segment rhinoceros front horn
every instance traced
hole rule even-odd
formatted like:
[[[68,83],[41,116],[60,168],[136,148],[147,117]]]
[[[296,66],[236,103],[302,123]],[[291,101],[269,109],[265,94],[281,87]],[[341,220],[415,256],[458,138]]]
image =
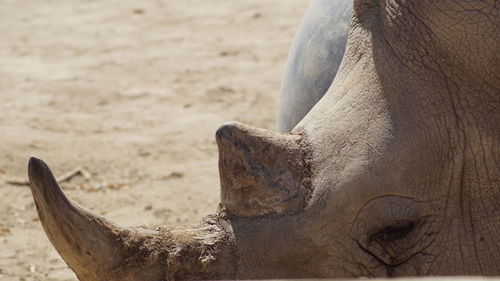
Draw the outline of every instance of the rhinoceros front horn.
[[[219,170],[221,182],[221,204],[233,215],[243,217],[250,217],[271,214],[281,214],[292,213],[304,207],[311,193],[311,185],[308,147],[303,135],[275,133],[262,129],[255,128],[236,122],[229,122],[220,127],[216,133],[216,137],[219,150]]]
[[[156,280],[197,280],[234,278],[233,238],[228,230],[230,226],[223,218],[216,215],[208,216],[200,223],[195,225],[164,228],[148,229],[140,227],[126,228],[115,225],[98,215],[70,201],[63,193],[49,168],[42,160],[33,157],[29,159],[28,170],[31,189],[41,223],[52,244],[81,281],[133,281]]]
[[[70,201],[63,193],[49,168],[42,160],[33,157],[29,159],[28,170],[31,189],[39,216],[44,229],[52,244],[81,281],[150,280],[172,280],[184,276],[186,270],[190,270],[203,277],[201,268],[206,264],[187,263],[183,268],[179,263],[181,258],[177,254],[184,251],[183,243],[176,241],[174,231],[165,229],[151,230],[143,228],[125,228],[117,226],[96,214]],[[205,224],[202,229],[179,230],[182,234],[184,240],[194,240],[186,244],[198,246],[190,254],[200,258],[202,252],[206,252],[207,247],[213,247],[213,243],[208,245],[203,239],[207,232],[212,236],[219,231],[209,224]]]
[[[59,253],[78,276],[81,280],[99,280],[90,276],[105,276],[105,272],[109,272],[124,260],[123,254],[119,251],[123,248],[119,244],[119,237],[125,235],[127,231],[116,226],[99,216],[83,208],[72,202],[64,195],[49,168],[42,160],[33,157],[29,159],[28,170],[30,185],[38,213],[46,234]]]

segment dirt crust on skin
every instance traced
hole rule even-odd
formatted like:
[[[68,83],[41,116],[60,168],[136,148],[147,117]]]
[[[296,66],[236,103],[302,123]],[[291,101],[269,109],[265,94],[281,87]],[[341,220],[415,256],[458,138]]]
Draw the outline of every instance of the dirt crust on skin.
[[[194,223],[217,210],[219,199],[219,177],[217,169],[217,150],[214,134],[223,122],[233,120],[266,129],[275,129],[277,100],[283,68],[293,35],[306,8],[308,0],[225,0],[162,0],[139,1],[119,0],[5,0],[0,3],[0,149],[0,280],[26,281],[41,280],[63,281],[76,279],[51,245],[40,224],[29,188],[21,184],[27,180],[27,158],[32,155],[42,158],[51,166],[56,177],[79,171],[60,184],[70,198],[120,224],[168,227],[172,225]]]

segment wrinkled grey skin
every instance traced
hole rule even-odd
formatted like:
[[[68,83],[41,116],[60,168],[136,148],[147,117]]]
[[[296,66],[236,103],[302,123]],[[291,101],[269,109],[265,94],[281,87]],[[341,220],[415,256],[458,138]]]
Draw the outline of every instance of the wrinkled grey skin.
[[[352,0],[312,0],[297,32],[292,46],[290,50],[288,59],[284,74],[278,110],[278,130],[282,132],[289,132],[309,111],[321,98],[326,93],[333,81],[341,62],[346,46],[348,30],[352,16]]]
[[[119,227],[73,203],[64,196],[47,166],[40,159],[32,158],[28,166],[31,188],[42,224],[53,245],[82,281],[124,281],[199,279],[242,279],[423,276],[428,275],[500,275],[500,153],[499,8],[497,1],[421,0],[355,0],[351,25],[345,55],[334,82],[325,95],[290,133],[275,133],[237,123],[227,123],[218,130],[216,136],[220,154],[221,206],[220,212],[191,227],[147,229]]]

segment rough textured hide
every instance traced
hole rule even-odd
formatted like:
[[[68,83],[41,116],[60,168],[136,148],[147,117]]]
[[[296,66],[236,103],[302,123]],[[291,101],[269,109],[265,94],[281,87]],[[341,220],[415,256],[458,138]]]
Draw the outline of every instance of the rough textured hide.
[[[69,201],[61,192],[47,166],[33,157],[29,165],[31,187],[41,221],[52,243],[82,281],[121,280],[139,281],[146,280],[233,278],[239,279],[394,277],[436,275],[500,275],[500,153],[500,101],[498,77],[499,61],[496,42],[500,23],[498,1],[414,1],[392,0],[382,1],[356,0],[353,4],[353,20],[343,61],[334,82],[325,95],[291,132],[286,134],[269,132],[237,123],[228,123],[219,129],[216,136],[220,151],[221,211],[197,226],[162,230],[125,229],[114,225]]]

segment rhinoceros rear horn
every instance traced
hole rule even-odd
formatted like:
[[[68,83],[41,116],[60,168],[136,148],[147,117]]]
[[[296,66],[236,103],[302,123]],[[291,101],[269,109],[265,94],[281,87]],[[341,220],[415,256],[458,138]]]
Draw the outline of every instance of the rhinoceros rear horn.
[[[234,122],[224,124],[218,129],[216,136],[219,152],[219,169],[221,184],[221,202],[230,214],[242,217],[260,216],[270,214],[283,214],[292,213],[304,207],[311,192],[310,173],[308,162],[308,146],[301,135],[275,133]]]
[[[95,276],[103,276],[123,260],[122,248],[118,237],[128,235],[126,231],[114,225],[103,218],[71,202],[63,193],[49,168],[42,160],[33,157],[29,159],[28,170],[31,189],[42,225],[51,242],[66,262],[73,270],[81,280],[102,280]]]

